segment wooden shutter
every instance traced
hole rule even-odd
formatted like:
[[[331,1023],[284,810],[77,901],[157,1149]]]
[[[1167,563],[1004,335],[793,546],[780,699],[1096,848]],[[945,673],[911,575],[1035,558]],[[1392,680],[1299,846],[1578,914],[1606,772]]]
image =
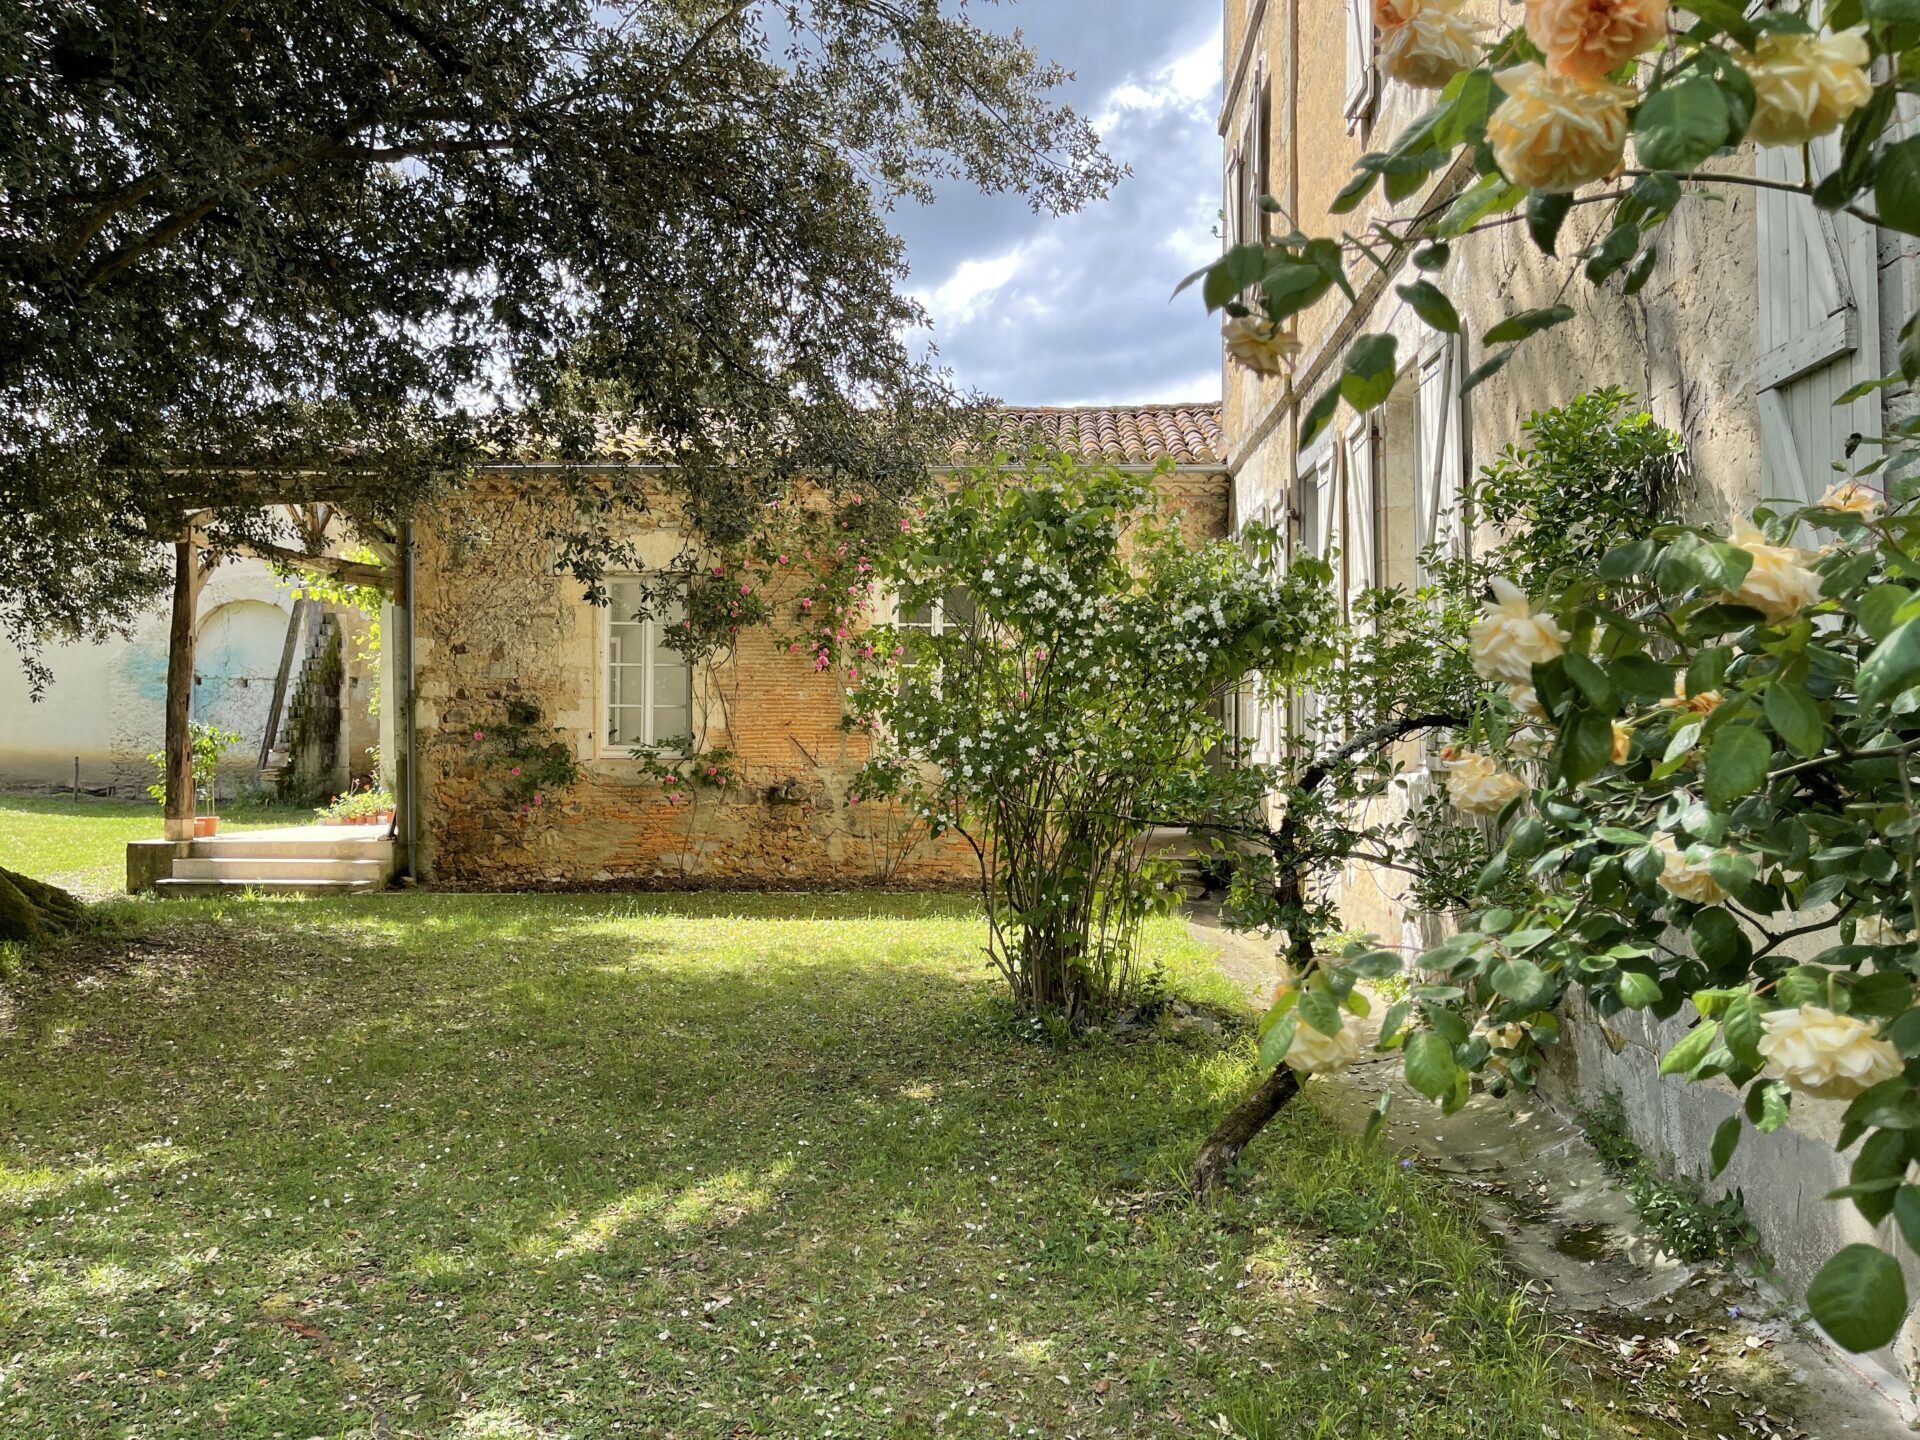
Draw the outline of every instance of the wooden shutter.
[[[1349,122],[1350,132],[1371,115],[1378,89],[1371,0],[1343,0],[1346,13],[1346,41],[1347,75],[1344,113]]]
[[[1795,503],[1811,502],[1830,482],[1852,434],[1876,434],[1881,425],[1877,392],[1837,408],[1833,402],[1848,387],[1881,374],[1876,228],[1844,214],[1818,210],[1806,196],[1762,189],[1756,194],[1759,262],[1759,346],[1754,389],[1762,430],[1762,495]],[[1800,182],[1801,155],[1785,146],[1755,149],[1756,174],[1761,178]],[[1829,135],[1811,145],[1816,177],[1837,164],[1837,139]]]
[[[1343,569],[1350,608],[1360,592],[1379,585],[1378,482],[1374,431],[1370,416],[1361,416],[1348,428],[1343,449],[1345,468],[1345,496],[1344,517],[1346,528]]]
[[[1461,507],[1465,465],[1461,399],[1459,393],[1459,345],[1450,337],[1421,357],[1416,402],[1417,443],[1415,462],[1416,550],[1423,551],[1437,545],[1452,555],[1464,554],[1466,537]],[[1424,583],[1428,577],[1422,568],[1418,578]]]

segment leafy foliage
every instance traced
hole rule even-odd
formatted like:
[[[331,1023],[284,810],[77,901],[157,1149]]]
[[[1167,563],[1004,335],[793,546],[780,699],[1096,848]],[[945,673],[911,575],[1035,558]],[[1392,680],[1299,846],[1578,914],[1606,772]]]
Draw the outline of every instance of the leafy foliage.
[[[950,177],[1063,212],[1104,193],[1119,172],[1056,92],[1065,77],[1019,40],[975,25],[962,5],[796,0],[653,0],[617,11],[574,0],[453,8],[363,0],[263,0],[162,14],[126,0],[86,8],[33,0],[0,16],[0,235],[0,511],[0,624],[19,647],[120,625],[165,583],[153,547],[199,510],[212,546],[275,538],[265,501],[339,500],[367,538],[385,535],[434,486],[503,448],[552,460],[671,461],[690,527],[721,544],[739,541],[798,474],[838,488],[889,494],[914,486],[950,426],[950,387],[906,348],[921,310],[900,292],[904,263],[884,211]],[[588,581],[621,556],[606,517],[645,500],[641,476],[618,468],[573,476],[576,504],[557,554]]]

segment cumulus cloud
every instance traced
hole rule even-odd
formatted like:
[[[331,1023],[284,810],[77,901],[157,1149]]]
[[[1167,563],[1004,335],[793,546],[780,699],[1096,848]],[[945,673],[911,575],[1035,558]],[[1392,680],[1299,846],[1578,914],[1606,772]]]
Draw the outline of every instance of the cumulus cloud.
[[[1167,7],[1162,0],[1045,0],[1043,4],[1008,8],[1042,54],[1078,71],[1073,102],[1094,119],[1110,152],[1133,169],[1108,199],[1073,217],[1034,216],[1019,200],[948,189],[933,206],[897,216],[912,268],[911,287],[930,312],[938,355],[962,383],[1016,404],[1086,404],[1217,398],[1220,374],[1217,329],[1190,294],[1168,303],[1177,280],[1218,253],[1220,33],[1215,7]]]

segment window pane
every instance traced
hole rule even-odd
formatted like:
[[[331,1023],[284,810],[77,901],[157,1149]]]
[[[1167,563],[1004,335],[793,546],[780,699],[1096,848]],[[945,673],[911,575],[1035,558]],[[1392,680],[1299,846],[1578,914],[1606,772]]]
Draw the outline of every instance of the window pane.
[[[644,709],[637,705],[617,705],[609,707],[607,739],[609,744],[622,745],[642,744],[643,734]]]
[[[617,579],[608,583],[610,617],[617,623],[632,623],[644,605],[644,584],[640,579]]]
[[[922,605],[900,609],[897,623],[900,628],[917,629],[931,631],[933,627],[933,606],[931,602]]]
[[[691,731],[690,711],[686,706],[675,707],[655,705],[654,714],[654,744],[673,745],[689,740]]]
[[[970,626],[976,615],[975,601],[966,587],[956,586],[947,591],[942,601],[943,617],[948,626],[963,627]]]
[[[678,707],[685,708],[689,702],[689,675],[686,665],[676,655],[672,662],[656,661],[654,668],[653,698],[656,706]]]

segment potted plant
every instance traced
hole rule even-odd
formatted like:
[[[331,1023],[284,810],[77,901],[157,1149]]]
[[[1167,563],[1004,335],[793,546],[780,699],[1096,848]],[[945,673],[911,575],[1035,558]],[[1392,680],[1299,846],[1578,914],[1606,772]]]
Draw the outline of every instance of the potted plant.
[[[241,741],[241,735],[204,722],[190,722],[189,731],[192,772],[196,802],[204,807],[204,813],[195,815],[193,829],[195,838],[210,838],[218,833],[216,780],[218,763],[227,749]],[[166,797],[166,757],[164,751],[150,753],[146,758],[156,769],[157,781],[148,787],[148,794],[159,804],[164,805]]]
[[[344,794],[334,796],[327,806],[317,812],[320,822],[329,825],[386,825],[392,822],[394,811],[394,801],[391,791],[373,786],[371,781],[363,780]]]

